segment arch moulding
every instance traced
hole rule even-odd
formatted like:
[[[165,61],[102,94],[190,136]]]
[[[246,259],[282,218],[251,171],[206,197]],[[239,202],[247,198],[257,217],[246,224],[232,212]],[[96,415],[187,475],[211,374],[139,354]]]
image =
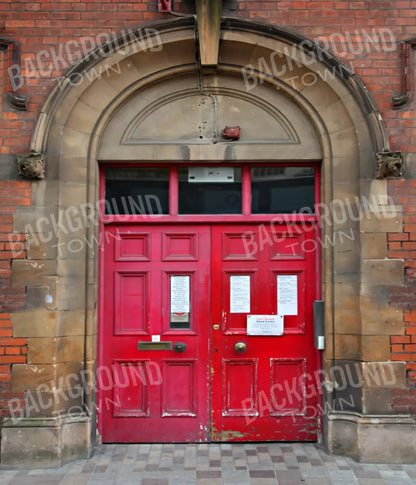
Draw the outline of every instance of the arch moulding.
[[[376,356],[366,353],[370,342],[384,346],[390,332],[398,332],[399,316],[391,312],[387,330],[377,327],[377,311],[388,304],[374,288],[386,291],[391,281],[373,278],[374,259],[368,259],[362,248],[369,234],[381,235],[400,228],[401,220],[388,204],[386,181],[375,181],[376,153],[389,148],[379,112],[361,81],[345,65],[311,41],[286,30],[259,23],[234,19],[222,19],[218,72],[200,75],[195,58],[195,22],[192,16],[135,29],[90,55],[68,72],[51,93],[40,113],[32,142],[32,150],[46,154],[46,178],[33,184],[33,206],[20,212],[14,230],[22,232],[29,222],[35,228],[30,235],[28,260],[13,262],[13,282],[28,286],[28,297],[34,295],[27,311],[12,315],[16,336],[29,337],[29,363],[13,366],[14,388],[32,392],[42,383],[50,385],[42,399],[50,404],[18,421],[6,419],[2,436],[2,463],[31,462],[57,464],[89,454],[96,440],[96,398],[91,386],[69,399],[56,399],[58,386],[70,386],[68,376],[84,375],[91,379],[97,358],[97,306],[99,301],[98,266],[99,238],[96,209],[99,196],[99,163],[204,161],[227,162],[321,162],[322,239],[332,243],[322,245],[322,294],[326,307],[326,349],[323,354],[323,368],[353,366],[362,370],[368,363],[389,361],[386,352]],[[347,411],[334,408],[324,415],[323,436],[329,450],[371,460],[371,455],[364,455],[360,443],[368,438],[364,387],[354,391],[354,404]],[[377,195],[368,217],[342,217],[344,205]],[[229,143],[220,137],[224,126],[241,126],[241,140]],[[379,437],[395,419],[378,412],[379,425],[371,428]],[[51,349],[50,361],[30,349],[38,346]],[[415,425],[410,417],[401,416],[400,426],[407,431]],[[332,391],[324,399],[331,403],[341,396]],[[61,222],[54,232],[48,220],[52,217]],[[35,373],[40,364],[44,370],[45,380]],[[398,365],[395,371],[401,379],[404,370]],[[386,440],[377,438],[380,446],[386,446]],[[343,233],[351,235],[348,239],[336,236]],[[41,432],[46,437],[38,446]]]

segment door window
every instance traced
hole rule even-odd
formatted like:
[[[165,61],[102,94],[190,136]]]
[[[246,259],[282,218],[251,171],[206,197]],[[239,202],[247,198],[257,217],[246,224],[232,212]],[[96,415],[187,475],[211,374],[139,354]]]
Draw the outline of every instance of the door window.
[[[242,195],[241,168],[237,167],[184,167],[179,169],[179,214],[241,214],[242,210]]]
[[[278,167],[256,167],[251,169],[252,213],[257,214],[296,213],[314,213],[315,193],[314,194],[315,175],[315,171],[313,167]]]
[[[110,215],[130,215],[169,214],[169,168],[165,167],[144,167],[124,168],[112,167],[106,169],[105,173],[106,177],[105,190],[105,214]]]
[[[198,215],[220,215],[283,214],[314,214],[315,196],[315,168],[311,166],[269,166],[246,167],[216,166],[164,167],[111,167],[105,169],[105,215],[168,215],[175,216]]]

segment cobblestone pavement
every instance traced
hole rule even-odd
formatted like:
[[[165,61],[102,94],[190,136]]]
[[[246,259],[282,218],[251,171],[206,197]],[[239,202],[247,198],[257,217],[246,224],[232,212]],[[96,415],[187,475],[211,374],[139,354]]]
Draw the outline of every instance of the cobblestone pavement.
[[[395,485],[416,484],[416,465],[369,464],[357,463],[348,458],[328,455],[315,444],[294,443],[227,444],[162,444],[102,445],[97,448],[93,457],[89,460],[75,461],[60,468],[50,469],[23,470],[0,468],[0,485],[113,485],[276,485],[325,485],[330,484]]]

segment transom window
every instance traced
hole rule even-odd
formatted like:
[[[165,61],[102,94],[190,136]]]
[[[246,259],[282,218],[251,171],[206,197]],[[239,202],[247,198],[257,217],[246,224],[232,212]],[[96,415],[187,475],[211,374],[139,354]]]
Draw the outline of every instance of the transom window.
[[[170,167],[106,167],[105,172],[105,215],[203,215],[251,214],[314,213],[315,197],[315,168],[311,166],[282,166],[255,166],[251,167],[231,166],[196,166]]]

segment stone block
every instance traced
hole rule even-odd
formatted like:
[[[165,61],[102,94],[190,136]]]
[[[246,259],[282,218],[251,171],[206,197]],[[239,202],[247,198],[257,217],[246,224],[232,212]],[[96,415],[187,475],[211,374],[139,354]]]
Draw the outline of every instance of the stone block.
[[[64,417],[42,417],[26,418],[17,422],[9,418],[5,419],[2,431],[1,442],[1,461],[4,466],[20,466],[26,468],[39,468],[60,467],[70,461],[78,459],[87,459],[91,456],[93,443],[91,439],[91,419],[83,414]]]
[[[44,364],[35,365],[29,364],[14,364],[12,370],[12,391],[20,391],[37,390],[40,386],[45,384],[51,388],[54,388],[56,381],[57,370],[56,365]]]
[[[363,412],[366,414],[387,414],[392,413],[392,388],[376,388],[364,388],[362,393],[363,405]]]
[[[360,360],[361,354],[360,335],[352,335],[342,334],[340,335],[335,335],[335,344],[334,355],[336,359],[353,360]]]
[[[374,362],[385,361],[390,358],[390,341],[389,336],[385,335],[381,336],[366,335],[362,336],[361,345],[362,359],[367,362]]]
[[[370,463],[415,463],[416,459],[416,424],[410,420],[395,423],[394,419],[379,420],[374,417],[361,424],[358,431],[359,450],[359,461]]]
[[[11,320],[13,328],[13,335],[16,337],[52,337],[56,336],[57,329],[56,312],[45,310],[47,309],[38,309],[36,310],[13,313],[11,315]]]
[[[384,260],[371,259],[362,261],[362,284],[375,285],[402,286],[404,282],[404,264],[402,260]]]
[[[34,338],[32,337],[28,339],[28,364],[47,364],[56,363],[57,359],[57,338]]]
[[[388,362],[362,362],[361,364],[363,383],[364,387],[369,388],[402,388],[406,386],[406,363],[397,361],[393,362],[386,361]]]
[[[376,233],[399,232],[403,232],[403,215],[398,211],[392,207],[383,212],[371,212],[364,215],[361,221],[360,228],[361,232]]]
[[[82,308],[82,310],[75,310],[61,311],[57,313],[57,335],[62,336],[77,335],[84,336],[85,318],[85,312]]]
[[[44,427],[38,426],[30,428],[11,428],[4,426],[2,430],[1,445],[1,454],[2,464],[9,465],[15,465],[31,467],[42,467],[46,468],[60,465],[60,430],[55,427]]]
[[[416,423],[413,418],[406,416],[382,415],[378,414],[366,416],[358,413],[334,413],[329,414],[326,419],[326,426],[328,430],[325,445],[328,451],[335,454],[346,455],[356,460],[368,463],[414,463],[416,459]]]
[[[69,336],[67,337],[59,337],[57,340],[57,349],[56,358],[57,362],[79,361],[83,361],[84,357],[84,336]]]
[[[387,257],[387,237],[385,233],[363,233],[361,239],[361,255],[363,259],[383,259]]]
[[[360,315],[358,308],[345,309],[341,308],[335,308],[335,332],[339,334],[359,334],[361,329]]]
[[[402,311],[388,306],[390,294],[390,290],[389,286],[362,285],[361,290],[362,294],[361,299],[361,322],[363,335],[399,335],[404,334],[404,330],[403,315]]]
[[[34,234],[28,234],[27,243],[27,258],[30,260],[56,259],[58,252],[58,248],[55,240],[50,242],[42,242],[41,238]]]
[[[57,262],[53,260],[14,260],[12,264],[12,282],[13,286],[36,286],[42,283],[44,277],[56,275],[57,267]]]

